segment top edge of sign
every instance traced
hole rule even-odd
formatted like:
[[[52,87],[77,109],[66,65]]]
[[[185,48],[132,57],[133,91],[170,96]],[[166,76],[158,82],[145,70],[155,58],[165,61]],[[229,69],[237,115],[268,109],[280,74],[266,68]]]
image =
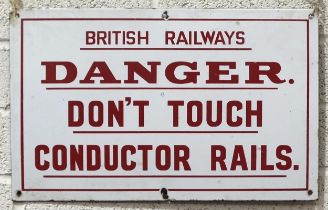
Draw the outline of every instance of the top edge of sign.
[[[52,9],[36,9],[20,10],[19,15],[20,19],[29,18],[55,18],[59,15],[63,18],[74,18],[78,17],[89,18],[100,18],[123,17],[136,17],[136,15],[140,18],[162,18],[163,12],[166,12],[168,16],[167,20],[173,20],[179,18],[192,18],[196,19],[200,17],[210,19],[216,19],[214,18],[223,19],[236,18],[241,19],[245,18],[250,19],[262,17],[263,18],[288,19],[312,19],[316,16],[314,10],[315,9],[167,9],[163,8],[157,9],[126,9],[104,8],[71,9],[56,8]]]

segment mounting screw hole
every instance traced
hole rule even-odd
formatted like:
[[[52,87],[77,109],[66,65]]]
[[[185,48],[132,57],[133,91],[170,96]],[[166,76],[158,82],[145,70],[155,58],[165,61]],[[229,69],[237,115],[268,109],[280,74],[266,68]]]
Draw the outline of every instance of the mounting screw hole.
[[[309,19],[313,19],[314,17],[314,13],[310,13],[312,14],[309,14]]]
[[[18,190],[16,193],[17,197],[20,197],[22,195],[22,191]]]
[[[308,195],[312,195],[313,193],[313,191],[312,190],[308,190]]]
[[[169,16],[167,11],[165,11],[162,13],[162,17],[164,20],[168,20]]]
[[[161,191],[160,191],[163,198],[164,199],[168,199],[169,198],[168,194],[168,190],[166,188],[162,188]]]

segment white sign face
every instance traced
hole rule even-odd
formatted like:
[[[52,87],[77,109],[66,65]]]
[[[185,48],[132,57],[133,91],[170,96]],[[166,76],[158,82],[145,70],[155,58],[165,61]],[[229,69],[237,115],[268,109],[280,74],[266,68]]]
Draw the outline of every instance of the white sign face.
[[[312,15],[310,10],[96,10],[55,10],[23,11],[18,19],[12,20],[11,34],[12,122],[12,147],[13,199],[18,200],[254,200],[313,200],[318,198],[318,25],[316,15]]]

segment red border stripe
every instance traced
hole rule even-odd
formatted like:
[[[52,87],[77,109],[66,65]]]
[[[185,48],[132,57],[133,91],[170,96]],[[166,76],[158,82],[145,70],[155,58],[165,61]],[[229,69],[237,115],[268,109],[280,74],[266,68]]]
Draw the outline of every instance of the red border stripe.
[[[309,187],[309,96],[310,93],[309,88],[309,52],[309,20],[307,20],[307,108],[306,119],[307,123],[306,125],[306,129],[307,137],[306,135],[307,140],[306,155],[306,188],[308,191]]]
[[[21,130],[21,146],[20,150],[21,156],[21,176],[22,191],[158,191],[161,189],[30,189],[26,189],[24,185],[24,133],[23,112],[24,114],[23,103],[24,96],[23,89],[23,59],[24,51],[23,53],[24,38],[23,40],[24,32],[24,21],[89,21],[106,21],[110,20],[115,21],[115,20],[124,21],[165,21],[161,18],[21,18],[21,54],[21,86],[20,90],[21,94],[21,124],[20,122]],[[309,20],[307,19],[195,19],[177,18],[173,18],[168,21],[284,21],[292,21],[301,22],[306,21],[307,25],[307,129],[307,147],[306,154],[307,152],[306,167],[306,188],[281,188],[259,189],[255,189],[251,188],[247,189],[185,189],[167,189],[170,191],[231,191],[304,191],[308,190],[309,178]]]
[[[22,20],[33,21],[272,21],[285,22],[292,21],[299,22],[308,21],[308,19],[251,19],[253,18],[246,19],[242,19],[234,18],[230,19],[214,18],[197,18],[193,19],[183,18],[172,18],[165,20],[167,19],[159,18],[22,18]]]
[[[21,113],[21,120],[20,124],[21,128],[21,134],[20,132],[21,137],[20,142],[21,146],[20,150],[21,156],[21,186],[23,192],[25,190],[24,181],[24,122],[23,118],[24,114],[24,107],[23,103],[24,99],[23,83],[24,79],[24,70],[23,72],[24,62],[23,58],[24,52],[24,47],[23,49],[24,44],[23,41],[24,41],[23,37],[24,27],[24,21],[22,18],[21,23],[21,41],[20,39],[21,45],[21,68],[21,85],[20,89],[21,99],[20,103]]]

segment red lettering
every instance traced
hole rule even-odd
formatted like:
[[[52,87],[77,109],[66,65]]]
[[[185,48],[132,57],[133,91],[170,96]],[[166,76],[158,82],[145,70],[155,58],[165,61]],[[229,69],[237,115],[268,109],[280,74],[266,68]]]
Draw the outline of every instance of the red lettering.
[[[99,170],[101,166],[100,155],[100,147],[97,145],[87,145],[87,169],[88,171],[92,171]]]
[[[124,145],[121,150],[121,159],[122,169],[128,171],[134,170],[136,166],[136,162],[134,161],[132,161],[128,162],[128,154],[129,152],[131,156],[132,155],[136,153],[136,150],[134,146],[132,145]]]
[[[180,170],[180,163],[181,163],[184,169],[189,171],[191,170],[190,166],[188,162],[189,156],[190,156],[189,149],[187,146],[183,145],[175,145],[174,148],[174,170]]]
[[[65,170],[67,166],[67,150],[65,146],[63,145],[55,145],[52,150],[53,156],[52,155],[53,161],[52,159],[53,167],[56,170]]]
[[[102,62],[101,61],[97,62],[93,62],[87,74],[83,80],[80,80],[80,83],[95,83],[94,77],[99,77],[100,79],[100,83],[121,83],[120,80],[118,80],[116,79],[107,65],[106,62]],[[96,71],[97,69],[99,72],[98,74]]]
[[[220,75],[229,75],[229,70],[222,70],[221,66],[228,66],[230,70],[231,69],[236,69],[236,62],[206,62],[207,67],[208,65],[209,75],[208,80],[206,80],[206,83],[209,84],[234,84],[238,83],[239,79],[238,80],[238,75],[231,75],[229,79],[224,80],[220,78]]]
[[[82,102],[80,101],[69,101],[68,104],[68,126],[71,127],[77,127],[82,125],[84,121],[84,107]],[[77,119],[73,116],[75,116],[74,113],[75,113],[74,110],[77,110]]]
[[[159,145],[156,149],[156,166],[158,170],[168,170],[170,168],[171,164],[171,151],[169,146],[165,145]],[[164,157],[162,157],[162,153],[164,153]],[[164,163],[162,163],[162,160],[164,160]]]
[[[84,156],[83,149],[83,145],[78,145],[78,148],[75,146],[70,145],[70,170],[74,170],[74,171],[78,169],[78,170],[82,170],[84,169],[83,164],[83,154]]]
[[[220,169],[223,170],[227,170],[227,167],[225,163],[226,155],[226,148],[224,146],[220,145],[212,145],[211,148],[211,170],[213,171],[217,170],[217,163],[221,164],[220,165]],[[218,150],[220,153],[220,155],[218,157],[217,152]]]
[[[248,170],[247,162],[246,159],[243,147],[242,145],[236,145],[234,149],[231,165],[231,170],[236,170],[237,166],[241,166],[242,170]]]
[[[124,64],[128,66],[128,79],[123,81],[127,84],[134,84],[139,83],[139,81],[135,79],[135,74],[137,74],[142,78],[149,83],[156,83],[157,81],[157,66],[160,65],[160,62],[149,62],[146,64],[150,65],[150,71],[147,70],[143,65],[138,62],[124,62]]]
[[[249,66],[249,78],[250,79],[246,80],[246,84],[263,84],[264,82],[264,80],[260,79],[261,74],[262,75],[266,75],[271,81],[272,82],[276,84],[284,83],[287,80],[283,80],[278,77],[278,73],[281,71],[281,67],[279,63],[275,62],[248,62],[244,63],[248,66]],[[261,68],[266,67],[269,69],[265,70],[261,70]]]
[[[261,170],[274,170],[274,166],[267,163],[267,146],[265,145],[261,145]]]
[[[46,170],[49,168],[49,164],[50,165],[48,161],[44,160],[42,164],[41,161],[41,153],[46,154],[50,153],[49,152],[49,150],[48,146],[44,145],[38,145],[37,147],[36,145],[35,152],[35,167],[39,170]]]
[[[286,155],[292,152],[292,148],[290,146],[286,145],[279,145],[276,150],[276,157],[282,162],[278,162],[276,165],[277,169],[282,170],[289,170],[292,166],[292,161],[290,157]]]
[[[51,62],[49,61],[45,61],[40,63],[46,67],[45,69],[46,71],[46,78],[43,80],[41,80],[41,83],[48,83],[46,84],[52,83],[56,84],[57,83],[70,83],[75,80],[75,79],[77,75],[77,68],[72,62],[64,61]],[[60,66],[64,67],[66,74],[64,78],[58,79],[57,76],[58,66]]]
[[[198,72],[184,72],[185,78],[183,79],[178,79],[175,74],[177,67],[182,66],[186,66],[191,70],[196,70],[197,66],[197,63],[195,62],[189,63],[191,62],[185,62],[179,61],[181,62],[174,62],[168,65],[165,71],[166,78],[171,82],[177,84],[198,83],[197,82],[197,76],[201,74]]]

